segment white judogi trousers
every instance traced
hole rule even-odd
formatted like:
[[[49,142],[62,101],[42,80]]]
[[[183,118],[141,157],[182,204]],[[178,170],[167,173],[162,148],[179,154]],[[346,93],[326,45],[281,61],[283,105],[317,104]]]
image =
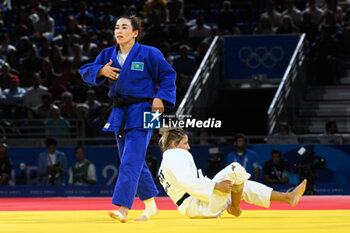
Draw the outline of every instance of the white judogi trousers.
[[[244,186],[241,200],[243,200],[248,203],[267,208],[270,206],[270,201],[271,193],[273,189],[262,184],[254,181],[247,180],[250,176],[241,165],[236,163],[233,163],[228,166],[219,172],[213,179],[213,181],[218,182],[225,180],[230,180],[234,184],[239,184],[244,183]],[[224,193],[214,189],[210,198],[209,203],[192,197],[187,198],[182,204],[179,208],[180,212],[191,218],[201,218],[206,217],[210,218],[215,217],[220,217],[223,213],[231,204],[231,193]],[[239,169],[234,171],[233,173],[232,166],[236,167],[233,169]]]

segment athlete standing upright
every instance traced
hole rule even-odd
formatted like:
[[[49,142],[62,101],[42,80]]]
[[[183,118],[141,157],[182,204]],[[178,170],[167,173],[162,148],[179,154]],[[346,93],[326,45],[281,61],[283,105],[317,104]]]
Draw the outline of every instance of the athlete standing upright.
[[[153,47],[141,45],[137,42],[140,38],[142,31],[141,20],[133,16],[123,16],[117,20],[114,32],[118,45],[104,49],[98,56],[94,62],[84,65],[79,69],[84,81],[90,85],[101,85],[107,78],[109,82],[109,96],[114,99],[114,107],[103,129],[107,131],[115,131],[121,163],[119,169],[119,174],[112,199],[112,203],[121,207],[117,210],[109,212],[110,216],[118,219],[122,222],[126,222],[129,209],[131,208],[136,194],[145,202],[146,210],[138,220],[145,220],[158,213],[154,198],[158,192],[145,161],[146,152],[153,130],[143,129],[143,113],[151,111],[164,111],[164,107],[175,107],[176,91],[175,81],[176,73],[164,58],[161,52]]]

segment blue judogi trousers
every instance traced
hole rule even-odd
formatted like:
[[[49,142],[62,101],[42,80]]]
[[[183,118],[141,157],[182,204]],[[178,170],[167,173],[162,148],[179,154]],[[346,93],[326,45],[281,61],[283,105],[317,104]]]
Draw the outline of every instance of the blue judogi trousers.
[[[116,135],[119,155],[121,163],[119,169],[119,175],[115,187],[112,199],[112,203],[119,206],[125,206],[131,209],[136,194],[143,201],[158,195],[158,191],[145,161],[146,154],[148,145],[153,133],[153,130],[147,130],[134,128],[125,133],[122,139],[118,138],[116,131]]]

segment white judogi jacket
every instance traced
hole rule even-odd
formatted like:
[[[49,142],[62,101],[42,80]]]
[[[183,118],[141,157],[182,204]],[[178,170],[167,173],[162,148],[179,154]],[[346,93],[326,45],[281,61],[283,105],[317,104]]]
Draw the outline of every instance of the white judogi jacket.
[[[213,192],[216,182],[200,174],[198,178],[198,172],[192,156],[188,151],[180,148],[176,148],[174,149],[169,149],[163,153],[163,159],[159,171],[159,178],[161,183],[168,195],[176,205],[176,202],[182,198],[185,193],[191,194],[190,196],[208,203]],[[178,209],[181,213],[185,213],[187,206],[185,205],[189,202],[184,201],[182,205]]]

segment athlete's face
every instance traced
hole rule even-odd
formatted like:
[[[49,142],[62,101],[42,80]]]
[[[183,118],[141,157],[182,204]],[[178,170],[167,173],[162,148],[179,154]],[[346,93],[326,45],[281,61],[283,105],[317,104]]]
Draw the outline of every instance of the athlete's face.
[[[190,147],[188,141],[188,137],[186,134],[182,139],[178,144],[179,145],[175,145],[176,148],[180,148],[186,150],[190,150]]]
[[[133,28],[129,19],[124,18],[120,18],[117,22],[115,26],[115,30],[114,33],[118,44],[123,45],[127,44],[133,41],[134,42],[138,34],[138,30],[133,30]]]

